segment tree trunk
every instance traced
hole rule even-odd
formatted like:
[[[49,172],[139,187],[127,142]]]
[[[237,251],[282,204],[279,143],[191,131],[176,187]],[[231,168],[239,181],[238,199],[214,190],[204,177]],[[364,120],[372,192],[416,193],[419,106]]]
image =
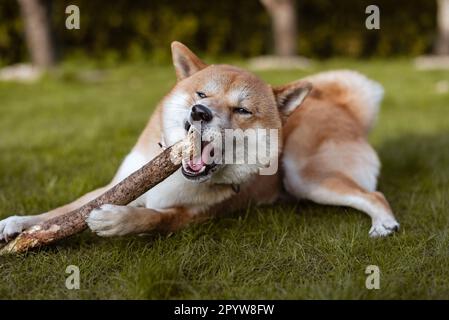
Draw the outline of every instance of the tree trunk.
[[[449,55],[449,0],[437,0],[438,5],[437,18],[438,33],[438,37],[435,48],[435,53],[438,55]]]
[[[272,26],[275,50],[275,54],[279,56],[294,56],[297,52],[297,18],[295,8],[295,0],[261,0],[262,4],[264,5],[272,20]]]
[[[18,0],[21,9],[21,13],[24,21],[25,29],[25,35],[27,44],[33,65],[45,69],[55,65],[55,53],[51,33],[49,7],[49,2],[45,0]]]

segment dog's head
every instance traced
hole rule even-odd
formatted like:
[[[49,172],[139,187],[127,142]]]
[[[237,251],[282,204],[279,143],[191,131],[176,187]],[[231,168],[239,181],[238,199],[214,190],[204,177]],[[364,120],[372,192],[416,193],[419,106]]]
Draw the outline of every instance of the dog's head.
[[[223,132],[223,129],[240,129],[244,131],[251,129],[276,129],[279,133],[278,145],[281,142],[280,132],[283,123],[290,114],[300,105],[311,89],[311,84],[301,81],[273,88],[252,73],[230,65],[207,65],[203,62],[185,46],[178,42],[172,42],[172,49],[173,61],[178,81],[174,88],[164,99],[162,116],[164,141],[167,145],[171,145],[185,137],[190,127],[199,124],[203,133],[212,132]],[[197,182],[209,181],[216,183],[240,184],[257,171],[259,165],[250,163],[231,164],[207,160],[214,156],[214,149],[203,140],[203,150],[199,159],[183,162],[182,171],[185,178]],[[277,158],[279,150],[275,150]]]

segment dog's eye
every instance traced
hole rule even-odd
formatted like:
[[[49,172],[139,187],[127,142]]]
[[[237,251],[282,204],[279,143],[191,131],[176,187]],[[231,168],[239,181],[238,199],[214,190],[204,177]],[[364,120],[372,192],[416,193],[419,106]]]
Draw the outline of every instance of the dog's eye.
[[[240,107],[236,107],[234,108],[233,109],[233,113],[244,115],[251,115],[252,113],[252,112],[244,108]]]
[[[203,99],[207,97],[205,93],[198,91],[196,93],[199,98]]]

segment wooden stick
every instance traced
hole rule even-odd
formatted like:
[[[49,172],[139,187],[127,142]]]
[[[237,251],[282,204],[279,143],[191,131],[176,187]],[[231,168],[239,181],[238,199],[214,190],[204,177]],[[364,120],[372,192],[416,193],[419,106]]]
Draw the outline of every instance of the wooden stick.
[[[51,244],[57,241],[80,232],[87,228],[86,219],[92,210],[99,207],[104,204],[126,205],[131,202],[175,172],[181,165],[183,151],[191,152],[193,146],[194,132],[192,129],[185,141],[181,141],[166,149],[159,155],[144,166],[98,197],[79,208],[70,212],[56,217],[34,226],[24,231],[0,250],[0,255],[11,253],[19,253],[45,245]]]

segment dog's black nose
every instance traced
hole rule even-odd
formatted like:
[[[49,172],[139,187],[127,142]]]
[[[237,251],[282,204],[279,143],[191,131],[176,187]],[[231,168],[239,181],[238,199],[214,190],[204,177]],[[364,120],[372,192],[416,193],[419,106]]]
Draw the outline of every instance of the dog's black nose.
[[[209,122],[212,120],[213,116],[211,111],[210,110],[210,109],[203,105],[197,104],[198,105],[194,105],[191,110],[191,116],[194,121],[200,121]]]

